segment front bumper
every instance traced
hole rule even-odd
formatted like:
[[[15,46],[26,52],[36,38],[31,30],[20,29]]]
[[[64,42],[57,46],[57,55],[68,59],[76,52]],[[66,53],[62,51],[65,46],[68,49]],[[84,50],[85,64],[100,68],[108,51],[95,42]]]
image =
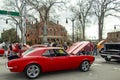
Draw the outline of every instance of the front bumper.
[[[100,53],[101,57],[106,58],[116,59],[120,59],[120,55],[113,55],[105,54],[101,54]]]

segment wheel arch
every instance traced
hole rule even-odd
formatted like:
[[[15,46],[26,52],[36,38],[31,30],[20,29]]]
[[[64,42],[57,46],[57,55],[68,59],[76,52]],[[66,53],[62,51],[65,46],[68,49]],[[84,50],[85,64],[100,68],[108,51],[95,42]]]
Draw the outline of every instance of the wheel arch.
[[[90,63],[90,60],[88,59],[83,59],[80,64],[81,66],[82,62],[87,61]]]
[[[79,65],[78,69],[81,71],[85,72],[87,71],[83,71],[81,67],[83,62],[86,61],[88,61],[89,65],[89,69],[91,65],[89,60],[88,59],[84,59],[84,61],[83,59]],[[89,70],[88,68],[87,72]]]
[[[33,64],[38,66],[41,70],[40,70],[42,73],[42,68],[40,64],[35,62],[34,62],[27,64],[24,69],[23,72],[25,72],[25,70],[26,70],[28,66]]]

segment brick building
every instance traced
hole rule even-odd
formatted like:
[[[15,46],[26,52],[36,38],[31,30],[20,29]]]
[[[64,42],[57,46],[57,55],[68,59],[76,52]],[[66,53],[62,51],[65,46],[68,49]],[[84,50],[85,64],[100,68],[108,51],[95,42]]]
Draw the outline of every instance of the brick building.
[[[120,31],[116,31],[118,32],[109,32],[107,35],[107,41],[110,42],[120,42]]]
[[[66,27],[64,27],[61,25],[57,23],[57,24],[51,21],[50,21],[48,22],[47,23],[47,38],[48,42],[51,42],[56,41],[62,44],[64,42],[67,40],[67,32],[65,28]],[[43,42],[43,33],[44,29],[43,31],[44,27],[44,22],[38,22],[34,24],[27,23],[27,25],[26,38],[27,42],[34,44],[40,43],[39,44]]]

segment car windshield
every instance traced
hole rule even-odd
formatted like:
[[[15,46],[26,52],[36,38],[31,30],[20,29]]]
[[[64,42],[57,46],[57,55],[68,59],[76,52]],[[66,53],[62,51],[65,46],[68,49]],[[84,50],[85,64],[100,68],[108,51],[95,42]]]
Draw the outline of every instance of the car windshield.
[[[32,48],[30,48],[23,53],[22,55],[24,56],[28,54],[29,54],[34,51],[34,48],[30,47]]]

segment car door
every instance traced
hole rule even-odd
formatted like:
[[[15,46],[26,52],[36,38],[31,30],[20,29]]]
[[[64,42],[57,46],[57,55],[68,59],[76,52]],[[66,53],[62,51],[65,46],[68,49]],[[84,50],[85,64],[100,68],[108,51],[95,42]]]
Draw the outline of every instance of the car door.
[[[52,71],[61,70],[70,69],[72,64],[69,63],[71,63],[70,59],[72,59],[64,50],[60,49],[53,49],[46,51],[47,55],[48,56],[42,55],[46,57],[44,57],[45,59],[44,63],[46,67],[47,72],[48,71]],[[49,54],[51,55],[48,55]]]
[[[52,63],[55,71],[56,70],[63,70],[68,69],[69,65],[68,64],[69,60],[68,62],[69,58],[69,55],[62,49],[53,49],[55,56],[52,57]]]
[[[43,60],[42,64],[43,68],[42,67],[43,71],[44,72],[54,71],[54,67],[53,58],[55,55],[53,51],[51,50],[47,50],[42,54],[43,58],[42,56]],[[50,52],[53,52],[51,55]]]
[[[60,55],[56,54],[56,51],[59,51],[54,49],[48,49],[50,50],[46,50],[43,54],[42,57],[43,55],[44,62],[42,62],[43,67],[43,71],[47,72],[50,71],[62,70],[66,69],[68,65],[67,66],[68,61],[68,57],[65,56],[67,55]]]

